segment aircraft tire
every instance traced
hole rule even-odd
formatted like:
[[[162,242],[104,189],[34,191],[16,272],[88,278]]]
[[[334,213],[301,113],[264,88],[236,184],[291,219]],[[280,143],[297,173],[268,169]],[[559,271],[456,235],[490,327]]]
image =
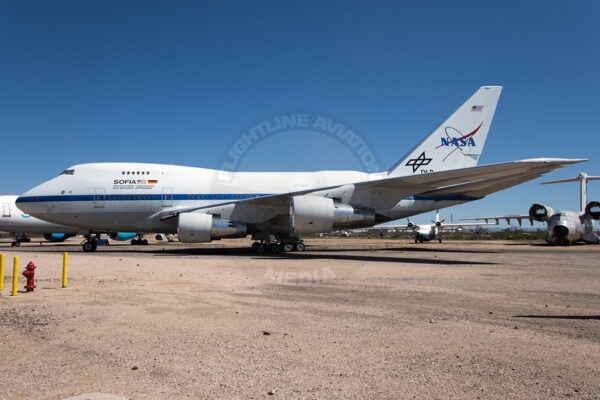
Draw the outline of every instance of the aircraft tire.
[[[93,252],[96,250],[97,246],[95,242],[87,241],[83,243],[82,247],[85,252]]]
[[[305,249],[305,245],[302,243],[296,243],[295,248],[298,251],[304,251]]]
[[[285,243],[284,245],[283,243],[282,250],[285,252],[289,252],[293,250],[294,249],[294,245],[291,243]]]

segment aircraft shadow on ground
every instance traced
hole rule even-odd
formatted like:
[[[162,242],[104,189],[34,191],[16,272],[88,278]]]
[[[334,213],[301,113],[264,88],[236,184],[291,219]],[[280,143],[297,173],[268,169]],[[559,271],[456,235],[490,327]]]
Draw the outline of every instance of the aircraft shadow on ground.
[[[255,253],[250,247],[211,247],[195,246],[185,247],[169,246],[161,247],[160,245],[146,246],[113,245],[98,247],[97,251],[88,255],[112,253],[143,254],[153,254],[159,256],[167,256],[171,255],[182,256],[217,256],[240,257],[251,257],[259,259],[314,260],[325,259],[347,261],[386,262],[447,265],[496,265],[492,262],[464,261],[424,258],[417,257],[388,255],[392,252],[405,252],[409,254],[442,253],[463,253],[494,254],[498,252],[492,251],[465,249],[445,249],[402,247],[394,248],[374,249],[369,247],[359,248],[313,248],[307,245],[307,250],[302,252],[293,251],[288,253],[282,252],[275,254],[267,252],[260,254]],[[70,244],[53,244],[44,246],[31,246],[23,247],[23,251],[61,253],[69,250],[84,253],[79,246],[74,246]],[[389,254],[381,254],[385,251]]]
[[[577,320],[600,320],[600,315],[595,316],[591,315],[580,315],[582,316],[574,315],[514,315],[513,318],[523,318],[546,319],[554,319]]]
[[[317,260],[321,259],[351,261],[382,262],[452,265],[493,265],[493,262],[459,261],[455,260],[433,259],[427,259],[415,257],[398,257],[378,254],[379,249],[322,249],[308,250],[303,252],[275,253],[256,254],[251,249],[245,248],[203,248],[167,249],[154,252],[163,255],[186,255],[223,256],[246,257],[250,256],[259,259],[278,260],[276,259],[297,260]],[[386,251],[394,251],[397,249],[383,249]],[[358,252],[362,254],[355,254]]]

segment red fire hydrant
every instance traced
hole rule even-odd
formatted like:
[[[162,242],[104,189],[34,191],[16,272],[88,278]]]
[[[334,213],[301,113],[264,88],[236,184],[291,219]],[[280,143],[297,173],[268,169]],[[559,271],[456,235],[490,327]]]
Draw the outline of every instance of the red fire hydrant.
[[[29,262],[25,270],[22,274],[27,278],[27,283],[25,287],[26,291],[28,292],[33,291],[36,286],[34,282],[35,269],[36,267],[34,263],[33,262]]]

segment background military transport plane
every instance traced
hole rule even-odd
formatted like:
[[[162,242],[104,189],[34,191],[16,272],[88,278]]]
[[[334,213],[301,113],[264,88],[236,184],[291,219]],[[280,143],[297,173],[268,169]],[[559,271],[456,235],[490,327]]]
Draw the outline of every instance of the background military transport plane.
[[[555,245],[568,245],[574,243],[581,242],[595,244],[600,243],[600,238],[594,230],[593,221],[600,220],[600,202],[596,201],[587,202],[587,182],[590,180],[600,180],[600,176],[590,176],[583,172],[576,176],[578,177],[542,182],[542,184],[549,184],[580,181],[580,211],[568,210],[562,210],[555,212],[551,207],[541,204],[533,204],[530,208],[528,214],[468,218],[463,220],[495,220],[497,224],[501,219],[506,220],[509,225],[512,219],[517,220],[520,226],[523,219],[528,219],[533,226],[533,221],[546,222],[548,234],[547,243]]]
[[[28,191],[18,198],[17,205],[24,211],[47,221],[87,229],[91,232],[115,231],[178,233],[180,242],[200,243],[223,238],[244,237],[251,233],[256,251],[304,250],[304,245],[299,235],[365,227],[483,198],[487,195],[538,177],[547,172],[585,160],[581,159],[532,159],[477,167],[501,91],[500,86],[486,86],[479,89],[443,123],[387,171],[375,173],[352,171],[284,172],[232,172],[181,166],[138,163],[97,163],[76,165],[67,169],[58,176]],[[97,247],[91,236],[83,245],[84,250],[92,252]]]

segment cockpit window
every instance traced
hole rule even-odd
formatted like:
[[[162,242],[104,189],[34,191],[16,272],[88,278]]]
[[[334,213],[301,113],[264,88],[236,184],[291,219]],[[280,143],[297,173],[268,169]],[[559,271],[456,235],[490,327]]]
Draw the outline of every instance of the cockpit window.
[[[63,171],[60,175],[74,175],[74,170],[72,169],[67,169]]]

